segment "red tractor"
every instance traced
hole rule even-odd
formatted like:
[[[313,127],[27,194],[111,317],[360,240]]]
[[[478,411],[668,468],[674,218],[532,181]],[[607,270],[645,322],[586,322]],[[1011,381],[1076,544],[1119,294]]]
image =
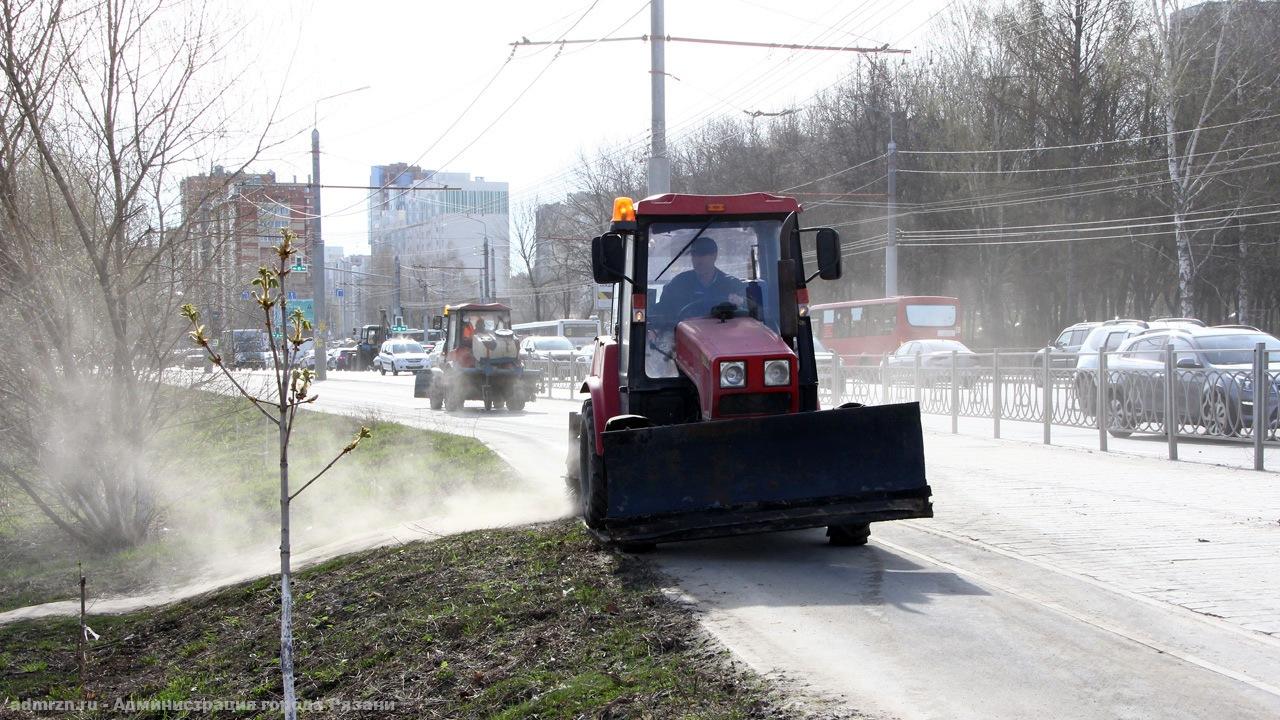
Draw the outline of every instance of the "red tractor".
[[[579,503],[585,524],[599,539],[635,549],[667,541],[824,526],[833,545],[864,545],[870,522],[932,516],[931,491],[926,481],[919,407],[916,403],[820,410],[807,285],[812,279],[837,280],[842,272],[838,233],[829,228],[801,229],[798,203],[792,198],[756,193],[730,196],[659,195],[634,203],[628,197],[616,200],[611,231],[592,240],[592,264],[596,282],[615,284],[614,336],[598,338],[590,373],[580,390],[591,395],[569,419],[570,445],[566,482]],[[815,238],[806,250],[805,235]]]

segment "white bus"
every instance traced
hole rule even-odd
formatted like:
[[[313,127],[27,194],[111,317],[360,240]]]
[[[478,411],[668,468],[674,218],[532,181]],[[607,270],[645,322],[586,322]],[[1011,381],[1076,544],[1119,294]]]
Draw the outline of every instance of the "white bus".
[[[512,329],[518,337],[561,336],[566,337],[573,345],[577,349],[590,345],[601,332],[599,319],[558,319],[548,321],[524,323],[512,325]]]

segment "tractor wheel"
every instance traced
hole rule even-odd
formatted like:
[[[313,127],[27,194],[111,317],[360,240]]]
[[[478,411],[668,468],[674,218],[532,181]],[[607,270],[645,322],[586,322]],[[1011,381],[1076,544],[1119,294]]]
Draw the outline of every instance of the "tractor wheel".
[[[394,365],[392,368],[392,372],[393,376],[398,376],[399,374],[399,370]]]
[[[526,402],[524,397],[516,395],[511,395],[506,400],[506,407],[511,412],[522,412],[525,406]]]
[[[570,425],[567,447],[566,460],[566,470],[564,478],[567,493],[570,499],[571,507],[577,508],[581,506],[580,466],[581,458],[581,442],[579,436],[581,426],[577,434]]]
[[[854,524],[827,526],[827,536],[831,545],[844,547],[865,545],[868,541],[870,533],[869,523],[858,523]]]
[[[589,528],[596,529],[600,527],[607,510],[604,463],[602,458],[595,451],[595,437],[592,405],[589,400],[585,405],[581,416],[580,449],[580,492],[582,515],[585,523]]]
[[[444,404],[444,398],[442,393],[436,392],[432,392],[430,395],[430,406],[432,410],[441,410]]]
[[[444,405],[447,412],[456,412],[462,409],[465,401],[463,395],[459,392],[453,391],[445,392]]]
[[[378,368],[380,371],[381,375],[385,376],[386,374],[386,370],[385,366],[379,365]]]

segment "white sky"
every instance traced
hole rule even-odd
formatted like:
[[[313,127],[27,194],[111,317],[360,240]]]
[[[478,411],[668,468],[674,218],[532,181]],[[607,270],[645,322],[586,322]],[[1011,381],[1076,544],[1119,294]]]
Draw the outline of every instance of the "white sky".
[[[557,57],[556,48],[521,47],[508,63],[509,43],[520,39],[553,40],[565,33],[592,4],[591,0],[494,0],[487,2],[299,0],[282,4],[242,0],[228,8],[244,26],[234,51],[251,61],[249,108],[284,91],[282,132],[309,130],[314,112],[321,135],[321,174],[324,184],[368,185],[370,165],[403,162],[510,182],[513,209],[523,202],[554,199],[564,190],[563,175],[580,153],[647,140],[650,114],[649,44],[638,41],[569,46]],[[679,36],[843,46],[891,45],[924,54],[928,20],[953,0],[666,0],[666,34]],[[668,140],[712,117],[791,108],[846,74],[857,56],[846,52],[793,51],[677,43],[666,44],[667,83]],[[322,195],[325,243],[353,253],[367,252],[365,191],[326,189]],[[651,14],[644,0],[599,0],[566,39],[648,34]],[[310,174],[310,133],[306,131],[267,153],[252,169],[302,181]],[[496,80],[452,130],[447,130],[496,72]],[[367,85],[369,89],[314,104],[317,99]],[[258,112],[246,110],[245,122],[252,126]]]

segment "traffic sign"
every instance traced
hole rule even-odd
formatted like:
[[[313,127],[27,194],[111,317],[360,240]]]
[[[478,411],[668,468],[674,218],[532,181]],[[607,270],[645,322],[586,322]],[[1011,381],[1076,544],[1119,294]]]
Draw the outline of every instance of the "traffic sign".
[[[246,301],[251,299],[251,292],[246,290],[247,291],[242,291],[241,295],[241,299]]]
[[[399,325],[395,325],[390,328],[393,333],[403,333],[408,331],[407,326]]]
[[[336,288],[335,291],[336,296],[340,298],[345,296],[344,295],[344,289],[342,288]]]
[[[287,291],[287,299],[291,301],[297,299],[297,295],[296,291]]]

